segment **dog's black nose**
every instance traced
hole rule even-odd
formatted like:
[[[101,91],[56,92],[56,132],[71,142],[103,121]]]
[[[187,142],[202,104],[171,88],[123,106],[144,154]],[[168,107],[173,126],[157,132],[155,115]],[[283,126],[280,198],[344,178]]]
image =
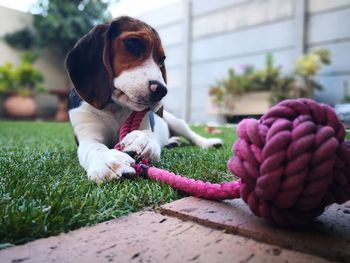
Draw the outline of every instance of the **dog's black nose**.
[[[151,102],[157,102],[161,100],[167,93],[167,88],[158,81],[152,80],[150,81],[149,82],[149,88],[151,92],[150,97]]]

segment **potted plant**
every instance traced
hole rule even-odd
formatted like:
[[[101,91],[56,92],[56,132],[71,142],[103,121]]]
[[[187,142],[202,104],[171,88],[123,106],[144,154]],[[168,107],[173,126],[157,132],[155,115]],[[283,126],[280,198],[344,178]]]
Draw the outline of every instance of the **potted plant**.
[[[224,115],[229,119],[234,115],[248,115],[250,116],[257,115],[267,110],[269,106],[268,99],[270,94],[271,86],[276,85],[278,79],[280,75],[280,68],[274,66],[272,55],[268,54],[266,57],[265,68],[261,70],[256,70],[251,66],[242,66],[243,70],[242,74],[237,74],[233,69],[229,69],[227,78],[218,80],[209,90],[209,94],[212,102],[216,107],[218,113]],[[248,102],[250,107],[246,107]]]
[[[258,116],[265,112],[269,107],[285,99],[289,99],[303,97],[313,98],[315,90],[322,90],[322,87],[314,78],[322,66],[330,63],[330,54],[329,50],[322,48],[318,48],[298,58],[296,62],[295,69],[289,74],[283,74],[281,67],[276,67],[273,62],[273,58],[271,54],[267,54],[264,69],[256,70],[251,66],[245,67],[243,73],[238,76],[233,69],[229,69],[228,77],[217,81],[209,90],[209,94],[212,102],[217,109],[216,113],[223,115],[227,115]]]
[[[310,52],[299,57],[296,62],[295,74],[300,86],[301,94],[299,94],[303,97],[313,98],[314,96],[315,90],[322,90],[323,88],[314,78],[323,65],[329,65],[331,62],[331,55],[329,50],[324,48],[316,48]]]
[[[249,85],[251,81],[251,72],[252,68],[246,67],[242,75],[237,75],[233,69],[228,69],[228,77],[216,81],[216,84],[210,88],[209,93],[220,114],[229,114],[233,112],[235,108],[235,103],[240,95],[244,94],[250,90],[251,86]]]
[[[0,94],[2,94],[4,98],[4,110],[6,115],[13,118],[31,118],[36,116],[37,107],[33,96],[38,92],[46,91],[42,84],[44,79],[42,73],[34,67],[34,63],[38,57],[37,55],[30,52],[24,52],[21,56],[21,61],[19,67],[14,67],[11,62],[7,62],[0,67]]]

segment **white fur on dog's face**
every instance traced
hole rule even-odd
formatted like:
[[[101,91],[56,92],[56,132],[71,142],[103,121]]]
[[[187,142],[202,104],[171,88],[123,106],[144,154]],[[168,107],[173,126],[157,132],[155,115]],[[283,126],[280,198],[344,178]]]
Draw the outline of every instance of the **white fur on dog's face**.
[[[161,106],[161,102],[153,103],[150,100],[150,95],[151,91],[149,87],[149,81],[159,81],[162,85],[166,86],[165,82],[162,76],[162,73],[159,66],[153,59],[152,54],[142,65],[135,68],[128,70],[123,71],[120,75],[113,80],[114,88],[111,98],[114,102],[118,103],[124,106],[126,106],[135,111],[141,111],[150,108],[153,110],[155,110]]]

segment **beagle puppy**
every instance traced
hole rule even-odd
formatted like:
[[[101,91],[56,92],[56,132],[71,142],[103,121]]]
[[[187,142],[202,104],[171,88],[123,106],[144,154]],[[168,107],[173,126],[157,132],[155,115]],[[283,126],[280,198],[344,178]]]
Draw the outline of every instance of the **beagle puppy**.
[[[87,34],[80,39],[68,54],[66,61],[66,67],[74,87],[69,96],[69,115],[78,145],[78,156],[80,164],[86,170],[88,178],[97,182],[108,181],[135,174],[133,166],[135,160],[127,153],[134,152],[137,158],[144,158],[154,162],[159,160],[162,147],[179,145],[179,138],[174,136],[182,136],[194,144],[204,148],[222,146],[222,141],[216,138],[206,139],[193,132],[185,122],[162,109],[162,99],[167,93],[165,59],[165,54],[158,33],[150,26],[134,18],[123,16],[108,23],[97,25]],[[118,141],[118,136],[121,126],[132,111],[142,111],[147,109],[149,110],[142,122],[140,129],[130,133],[122,140],[123,152],[112,148]]]

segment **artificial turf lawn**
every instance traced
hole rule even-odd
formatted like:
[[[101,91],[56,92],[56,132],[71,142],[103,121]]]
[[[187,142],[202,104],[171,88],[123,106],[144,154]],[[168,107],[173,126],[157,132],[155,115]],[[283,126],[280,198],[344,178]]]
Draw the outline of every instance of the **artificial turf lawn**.
[[[0,249],[12,244],[20,244],[38,238],[54,235],[84,226],[91,225],[137,211],[145,207],[166,203],[184,196],[166,185],[143,179],[110,182],[99,185],[89,181],[84,171],[79,165],[76,152],[76,146],[70,125],[66,123],[8,122],[0,122]],[[231,155],[230,149],[235,137],[234,131],[229,128],[222,128],[223,134],[214,136],[224,139],[225,143],[224,148],[205,150],[189,145],[172,149],[163,149],[161,160],[156,166],[194,178],[216,182],[233,179],[226,167],[226,161]],[[215,137],[205,133],[203,127],[195,127],[194,130],[207,137]]]

